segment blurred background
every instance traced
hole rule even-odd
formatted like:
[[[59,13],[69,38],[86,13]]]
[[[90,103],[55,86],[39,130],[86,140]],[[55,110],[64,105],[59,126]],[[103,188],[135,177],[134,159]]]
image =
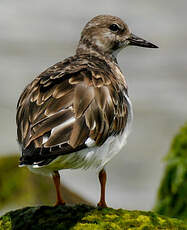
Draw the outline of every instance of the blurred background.
[[[133,33],[159,46],[159,49],[147,49],[132,47],[127,48],[120,53],[118,59],[119,64],[127,80],[129,87],[129,93],[134,109],[134,122],[132,132],[124,149],[107,165],[108,178],[106,198],[109,206],[117,208],[150,210],[153,206],[164,167],[163,158],[167,152],[172,138],[187,118],[187,108],[186,104],[187,92],[186,88],[187,84],[187,43],[187,16],[186,12],[187,2],[183,0],[178,1],[146,0],[105,0],[101,1],[71,0],[66,1],[48,0],[27,1],[23,0],[16,1],[8,0],[1,0],[0,7],[0,155],[14,154],[19,152],[18,146],[16,142],[16,126],[15,122],[16,104],[20,94],[26,85],[37,75],[48,67],[65,58],[74,54],[82,29],[88,20],[99,14],[110,14],[120,17],[127,22]],[[92,203],[96,204],[99,198],[99,186],[96,171],[65,170],[61,172],[63,184]]]

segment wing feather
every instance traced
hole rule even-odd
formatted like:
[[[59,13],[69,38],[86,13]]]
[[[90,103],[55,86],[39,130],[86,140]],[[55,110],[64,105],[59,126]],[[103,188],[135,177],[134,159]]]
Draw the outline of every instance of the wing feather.
[[[44,112],[46,116],[49,116],[56,113],[57,112],[63,109],[65,109],[71,106],[72,106],[74,93],[75,92],[71,91],[69,93],[61,97],[56,99],[54,97],[48,105],[45,111]]]
[[[58,126],[50,136],[48,140],[44,145],[44,147],[52,147],[54,146],[61,145],[68,142],[70,138],[71,132],[72,134],[73,125],[71,122],[70,124],[63,127],[59,127],[58,129]]]
[[[85,118],[83,117],[79,117],[81,118],[78,118],[75,122],[73,126],[73,128],[70,138],[69,142],[70,146],[72,146],[74,148],[78,147],[78,146],[83,144],[88,138],[89,134],[89,130],[87,126],[86,125]]]
[[[94,89],[93,87],[89,87],[86,85],[82,83],[81,83],[76,86],[74,94],[73,106],[76,118],[82,117],[85,111],[88,107],[94,98]]]

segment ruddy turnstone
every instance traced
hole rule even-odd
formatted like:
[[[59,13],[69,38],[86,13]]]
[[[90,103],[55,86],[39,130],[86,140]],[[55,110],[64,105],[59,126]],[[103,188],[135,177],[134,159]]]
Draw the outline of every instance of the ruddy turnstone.
[[[120,18],[108,15],[101,15],[95,17],[87,23],[82,32],[80,40],[75,55],[64,60],[50,67],[34,79],[24,90],[19,99],[17,106],[17,129],[18,141],[22,150],[22,155],[20,159],[20,166],[26,166],[32,171],[37,173],[52,174],[56,189],[57,197],[57,204],[65,204],[60,192],[60,176],[57,170],[66,169],[76,169],[80,168],[85,169],[92,167],[99,169],[99,177],[101,188],[101,194],[98,206],[106,207],[105,197],[106,172],[104,167],[122,148],[125,144],[132,121],[132,108],[128,93],[127,83],[117,63],[116,56],[119,51],[124,48],[131,45],[152,48],[158,47],[131,33],[127,25]]]

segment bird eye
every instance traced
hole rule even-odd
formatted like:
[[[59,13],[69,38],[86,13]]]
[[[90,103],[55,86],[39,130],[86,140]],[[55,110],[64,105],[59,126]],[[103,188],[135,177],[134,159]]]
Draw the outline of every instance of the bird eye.
[[[111,24],[109,27],[110,30],[115,32],[120,30],[119,26],[116,24]]]

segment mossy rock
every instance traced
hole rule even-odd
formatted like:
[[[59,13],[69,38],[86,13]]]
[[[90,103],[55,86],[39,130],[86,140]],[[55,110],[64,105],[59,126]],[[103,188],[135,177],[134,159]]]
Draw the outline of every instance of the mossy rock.
[[[180,130],[179,132],[173,140],[171,145],[170,150],[166,158],[166,166],[163,178],[160,187],[156,204],[154,210],[160,214],[168,216],[182,219],[187,223],[187,122]]]
[[[55,188],[53,184],[52,178],[32,173],[25,167],[20,168],[18,167],[19,157],[15,155],[10,155],[8,156],[4,156],[0,157],[0,210],[14,207],[18,208],[27,205],[38,205],[45,204],[50,205],[55,203],[56,197]],[[67,203],[71,204],[78,203],[84,203],[89,204],[89,202],[85,200],[80,196],[63,185],[62,188],[63,192],[63,196]]]
[[[61,206],[51,207],[47,206],[33,207],[28,207],[21,209],[9,212],[0,218],[0,230],[39,230],[43,229],[48,230],[71,230],[103,230],[101,229],[110,230],[131,230],[135,229],[140,230],[164,229],[173,230],[182,230],[187,229],[187,225],[185,225],[182,221],[172,218],[161,216],[153,212],[139,211],[129,211],[121,209],[116,210],[111,208],[106,208],[102,209],[84,205],[79,205],[75,206]]]

